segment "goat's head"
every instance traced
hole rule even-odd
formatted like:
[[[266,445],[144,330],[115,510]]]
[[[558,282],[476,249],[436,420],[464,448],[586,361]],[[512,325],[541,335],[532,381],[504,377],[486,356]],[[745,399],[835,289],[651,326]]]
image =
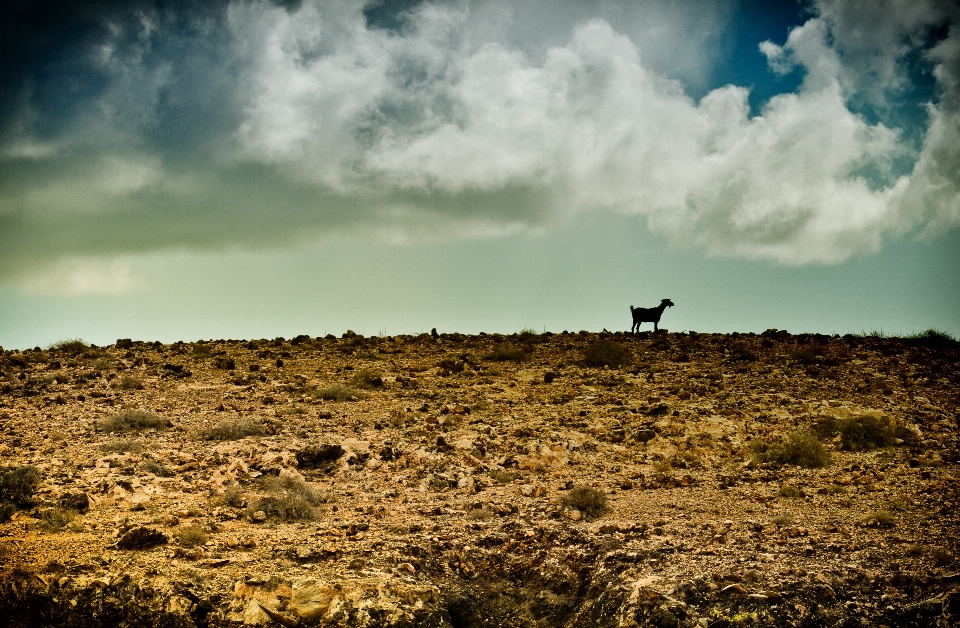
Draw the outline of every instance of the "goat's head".
[[[669,299],[662,299],[661,304],[661,306],[668,307],[673,307],[674,303]]]

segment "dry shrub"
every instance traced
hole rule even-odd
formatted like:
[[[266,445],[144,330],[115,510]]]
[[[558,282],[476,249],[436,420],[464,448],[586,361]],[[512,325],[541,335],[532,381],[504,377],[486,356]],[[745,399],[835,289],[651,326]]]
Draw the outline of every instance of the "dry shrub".
[[[48,349],[57,350],[72,355],[77,355],[85,353],[90,349],[89,345],[79,338],[73,339],[62,339],[50,345]]]
[[[886,528],[893,527],[895,523],[895,518],[888,510],[880,510],[879,511],[869,512],[861,521],[861,525],[875,527],[884,527]]]
[[[264,482],[264,488],[274,494],[259,499],[247,507],[247,515],[251,516],[258,511],[263,511],[269,518],[283,521],[298,520],[311,520],[317,517],[317,506],[329,502],[331,497],[327,492],[318,490],[303,480],[293,476],[286,476],[279,478],[270,478]]]
[[[483,356],[482,360],[498,362],[523,362],[528,360],[530,356],[528,352],[520,348],[510,344],[500,344],[495,346],[491,352]]]
[[[134,439],[114,439],[101,445],[101,450],[106,453],[138,453],[144,450],[143,444]]]
[[[201,432],[200,437],[203,440],[217,440],[221,441],[234,440],[238,440],[250,436],[260,436],[266,433],[266,429],[261,422],[247,418],[241,418],[222,421],[216,425]]]
[[[158,477],[171,477],[174,475],[172,471],[164,465],[154,460],[145,460],[140,466],[142,471],[146,473],[152,474]]]
[[[315,389],[311,392],[315,399],[320,399],[324,400],[341,402],[345,401],[361,399],[367,396],[361,391],[348,386],[338,385],[328,387]]]
[[[383,378],[378,374],[368,370],[361,370],[354,375],[350,381],[350,386],[355,388],[364,389],[377,389],[383,387]]]
[[[134,376],[129,375],[125,375],[113,382],[112,387],[116,389],[125,390],[144,390],[144,385],[140,379]]]
[[[54,533],[60,531],[76,518],[77,514],[75,510],[65,508],[57,506],[45,509],[38,513],[40,522],[38,527],[45,532]]]
[[[841,448],[850,451],[861,451],[889,445],[893,442],[894,434],[894,428],[889,418],[865,415],[845,418],[837,422],[836,427],[841,436]]]
[[[782,527],[790,525],[795,521],[795,517],[790,514],[784,514],[776,516],[772,519],[772,523],[778,527]]]
[[[583,353],[582,361],[584,365],[588,366],[597,367],[609,366],[611,368],[618,368],[629,361],[629,357],[626,351],[618,344],[604,340],[600,340],[589,345]]]
[[[790,464],[806,468],[819,468],[828,466],[830,462],[830,454],[813,433],[802,431],[794,431],[787,434],[782,441],[771,444],[760,441],[753,441],[750,446],[755,460],[760,463],[768,462],[778,465]]]
[[[478,520],[482,521],[491,519],[495,516],[494,512],[487,508],[475,508],[467,511],[466,518],[472,520]]]
[[[225,505],[237,508],[244,506],[245,501],[243,494],[238,487],[232,486],[226,489],[220,498],[219,501]]]
[[[799,488],[794,486],[788,485],[782,485],[778,492],[778,496],[789,498],[799,498],[802,494]]]
[[[931,551],[931,556],[936,564],[941,567],[946,567],[952,565],[954,561],[954,557],[948,551],[938,548]]]
[[[96,427],[101,431],[111,433],[138,432],[150,429],[163,429],[171,426],[170,420],[147,411],[129,409],[97,422]]]
[[[180,544],[185,547],[190,548],[203,545],[207,542],[208,536],[202,527],[196,524],[190,524],[185,526],[181,526],[177,531],[175,535]]]
[[[489,472],[489,475],[492,479],[501,484],[508,484],[523,476],[518,472],[498,469],[494,469]]]
[[[592,518],[598,517],[608,511],[607,498],[604,493],[588,485],[576,485],[561,497],[561,503],[565,506],[577,509],[586,516]]]
[[[41,480],[41,474],[38,468],[32,465],[14,467],[0,467],[0,502],[13,504],[19,507],[30,507],[33,503],[33,495]]]

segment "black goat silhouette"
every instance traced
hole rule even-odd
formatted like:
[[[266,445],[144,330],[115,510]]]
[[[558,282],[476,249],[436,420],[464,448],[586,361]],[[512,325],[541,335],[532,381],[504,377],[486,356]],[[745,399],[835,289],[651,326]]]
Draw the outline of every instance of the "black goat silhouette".
[[[654,332],[658,331],[658,323],[665,308],[674,306],[674,303],[669,299],[662,299],[660,305],[654,308],[634,308],[631,304],[630,308],[633,319],[633,324],[630,332],[639,331],[640,323],[649,322],[654,322]]]

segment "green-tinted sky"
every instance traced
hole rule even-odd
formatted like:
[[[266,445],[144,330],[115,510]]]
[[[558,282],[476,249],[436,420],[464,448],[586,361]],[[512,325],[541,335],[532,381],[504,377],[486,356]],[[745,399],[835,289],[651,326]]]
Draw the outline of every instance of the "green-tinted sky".
[[[398,1],[164,3],[146,1],[10,5],[0,16],[0,346],[40,346],[68,336],[103,344],[119,337],[177,340],[384,332],[628,329],[630,305],[651,307],[667,296],[677,304],[662,320],[671,330],[725,331],[912,332],[934,327],[960,336],[960,10],[948,0],[868,3],[838,0],[636,2]]]

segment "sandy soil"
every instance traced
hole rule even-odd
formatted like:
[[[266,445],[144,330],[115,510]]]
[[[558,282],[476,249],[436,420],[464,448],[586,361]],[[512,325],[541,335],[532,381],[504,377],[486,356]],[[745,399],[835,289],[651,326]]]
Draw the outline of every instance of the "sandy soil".
[[[578,333],[367,338],[359,336],[166,344],[122,341],[106,348],[67,343],[56,349],[1,353],[0,460],[8,479],[35,466],[39,480],[19,503],[7,488],[7,522],[0,524],[0,598],[10,625],[48,625],[627,626],[903,626],[956,625],[960,612],[958,553],[958,344],[940,336],[909,339],[796,335],[771,330],[761,335]]]

